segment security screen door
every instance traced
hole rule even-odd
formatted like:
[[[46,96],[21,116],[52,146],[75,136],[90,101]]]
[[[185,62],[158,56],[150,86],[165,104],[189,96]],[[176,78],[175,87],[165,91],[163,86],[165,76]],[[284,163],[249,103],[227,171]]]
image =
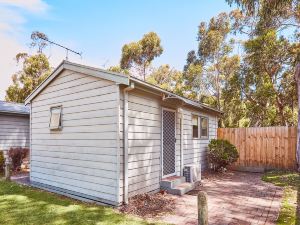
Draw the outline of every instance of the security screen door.
[[[176,156],[175,152],[176,138],[176,128],[175,124],[176,120],[175,111],[169,110],[164,108],[162,113],[163,115],[163,177],[168,177],[166,176],[174,175],[176,171],[176,164],[175,166],[176,160],[175,161]]]

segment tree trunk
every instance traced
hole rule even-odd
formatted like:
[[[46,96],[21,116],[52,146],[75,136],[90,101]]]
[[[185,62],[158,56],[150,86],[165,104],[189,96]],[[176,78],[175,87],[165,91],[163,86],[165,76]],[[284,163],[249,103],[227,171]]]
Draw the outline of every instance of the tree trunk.
[[[298,104],[298,120],[297,137],[297,146],[296,155],[298,167],[298,171],[300,172],[300,62],[299,62],[296,67],[295,75],[295,79],[297,84],[297,88]]]

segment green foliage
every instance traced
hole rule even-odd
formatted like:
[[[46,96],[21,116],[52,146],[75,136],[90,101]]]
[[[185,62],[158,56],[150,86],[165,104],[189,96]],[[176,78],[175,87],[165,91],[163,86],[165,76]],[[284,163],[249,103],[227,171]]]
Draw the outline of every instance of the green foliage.
[[[49,75],[51,70],[48,59],[45,55],[41,53],[34,55],[29,56],[28,54],[24,53],[20,53],[16,55],[17,62],[22,62],[23,66],[22,70],[13,75],[12,78],[13,84],[9,86],[6,92],[6,96],[4,100],[14,102],[23,103],[26,98],[45,78]]]
[[[227,36],[230,31],[230,23],[229,16],[225,13],[221,13],[216,17],[212,17],[208,25],[204,22],[200,23],[198,31],[198,55],[201,62],[212,61],[212,62],[218,58],[220,54],[224,55],[230,50],[227,42],[226,41]]]
[[[129,70],[127,69],[123,69],[119,66],[112,66],[108,68],[108,71],[119,73],[126,75],[130,75]]]
[[[243,79],[243,90],[246,97],[246,102],[248,117],[251,118],[251,126],[258,125],[258,126],[295,125],[297,112],[296,108],[297,102],[297,97],[296,86],[293,74],[294,74],[293,61],[294,63],[296,55],[291,53],[291,51],[294,46],[285,37],[277,37],[275,30],[270,30],[264,34],[245,42],[245,50],[246,54],[244,60],[243,69],[243,74],[241,74],[241,79]]]
[[[209,147],[208,156],[209,161],[213,166],[215,170],[218,170],[222,168],[227,168],[225,167],[235,162],[236,162],[239,156],[238,152],[236,147],[226,140],[216,139],[212,139],[209,144],[208,147]]]
[[[0,217],[0,224],[18,225],[21,224],[37,224],[58,225],[56,224],[67,225],[75,224],[78,225],[109,225],[113,224],[124,225],[135,225],[158,224],[154,222],[148,223],[147,221],[131,216],[124,215],[119,213],[111,207],[107,207],[94,204],[89,204],[85,203],[44,191],[21,185],[12,182],[0,181],[0,200],[1,204]]]
[[[233,50],[236,43],[229,35],[231,30],[230,18],[228,14],[224,13],[221,13],[217,16],[212,18],[208,24],[201,21],[198,32],[198,51],[189,51],[187,58],[187,62],[184,68],[184,82],[187,87],[186,95],[211,106],[224,111],[224,115],[219,122],[219,126],[232,127],[237,127],[241,125],[241,121],[245,119],[246,114],[245,109],[245,105],[242,100],[241,85],[238,75],[241,69],[240,66],[241,61],[238,55],[233,54]]]
[[[3,173],[5,164],[5,160],[4,153],[3,151],[0,151],[0,174]]]
[[[178,71],[174,69],[171,69],[169,65],[163,65],[158,68],[153,70],[153,72],[148,76],[146,80],[147,82],[160,87],[164,89],[175,93],[180,95],[184,94],[182,92],[184,88],[184,85],[182,79],[182,72]]]
[[[163,51],[163,49],[161,45],[161,41],[158,35],[154,32],[150,32],[146,34],[145,34],[142,39],[136,42],[132,42],[128,44],[125,44],[122,49],[122,54],[120,64],[121,69],[134,69],[141,75],[145,81],[146,77],[147,69],[155,58],[161,55]]]
[[[298,29],[299,27],[300,9],[298,0],[274,0],[270,1],[266,0],[226,0],[230,5],[235,4],[242,10],[245,14],[242,19],[243,23],[247,21],[247,25],[252,24],[251,34],[259,35],[270,29],[280,30],[281,31],[285,29]]]
[[[297,100],[296,83],[294,78],[295,66],[296,62],[299,61],[300,50],[299,46],[300,10],[299,0],[286,0],[288,1],[276,0],[269,1],[261,0],[225,0],[230,4],[236,4],[241,10],[233,10],[230,14],[232,21],[234,33],[239,32],[248,36],[249,40],[245,41],[244,48],[246,54],[243,60],[243,69],[240,74],[247,112],[247,116],[250,120],[250,126],[266,126],[287,125],[291,126],[296,125],[297,119]],[[283,31],[288,30],[288,32]]]

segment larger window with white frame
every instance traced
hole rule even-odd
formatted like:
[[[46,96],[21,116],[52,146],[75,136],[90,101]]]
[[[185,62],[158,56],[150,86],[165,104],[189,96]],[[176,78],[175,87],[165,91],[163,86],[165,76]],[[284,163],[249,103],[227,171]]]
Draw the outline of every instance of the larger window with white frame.
[[[206,117],[196,115],[192,115],[192,137],[195,139],[199,138],[206,139],[209,137],[208,122],[208,118]]]
[[[62,128],[62,106],[54,106],[56,107],[51,107],[50,110],[50,119],[49,126],[50,130],[61,130]]]

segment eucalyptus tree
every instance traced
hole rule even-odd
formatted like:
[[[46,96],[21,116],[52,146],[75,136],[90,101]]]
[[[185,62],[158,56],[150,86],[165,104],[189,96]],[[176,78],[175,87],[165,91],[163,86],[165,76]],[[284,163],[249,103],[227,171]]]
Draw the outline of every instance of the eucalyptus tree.
[[[17,62],[22,64],[22,68],[23,69],[12,75],[12,84],[7,88],[6,93],[5,100],[13,102],[24,103],[25,99],[51,72],[51,68],[48,59],[45,55],[41,53],[34,55],[29,55],[26,53],[19,53],[16,57]]]
[[[237,3],[238,8],[230,13],[232,21],[234,32],[243,34],[248,39],[244,43],[245,56],[243,60],[243,70],[241,74],[243,86],[243,93],[246,98],[248,115],[251,119],[251,125],[263,126],[278,125],[296,125],[297,107],[296,85],[294,75],[296,61],[299,50],[299,8],[298,1],[294,0],[281,1],[277,0],[226,0],[231,4]]]
[[[186,88],[183,82],[183,74],[182,72],[170,67],[168,64],[164,64],[166,65],[162,65],[159,67],[154,69],[152,72],[146,79],[147,82],[160,87],[164,89],[180,95],[185,97],[186,93]]]
[[[12,75],[12,83],[6,91],[5,101],[9,101],[23,103],[28,95],[50,74],[51,70],[50,64],[48,59],[45,54],[42,53],[42,51],[47,45],[46,41],[48,38],[45,34],[37,31],[31,33],[31,42],[30,46],[37,49],[37,54],[30,55],[27,53],[18,53],[16,56],[16,62],[22,64],[22,69]]]
[[[229,85],[228,82],[235,77],[239,70],[240,62],[240,57],[234,53],[235,41],[230,35],[231,29],[230,18],[228,14],[224,13],[221,13],[217,16],[210,19],[209,23],[203,22],[200,23],[198,31],[198,51],[193,50],[188,53],[186,65],[184,67],[184,76],[186,85],[190,87],[191,95],[197,100],[212,105],[219,109],[224,110],[224,105],[228,106],[231,100],[236,99],[241,100],[240,92],[239,89],[232,90],[232,88],[236,88],[238,85]],[[230,107],[226,107],[224,118],[220,122],[219,126],[238,126],[239,119],[230,120],[232,119],[223,120],[230,115],[234,115],[230,111]],[[224,101],[223,94],[229,86],[231,88],[231,92],[234,92],[234,97],[226,94],[226,102]]]
[[[161,45],[161,41],[158,35],[154,32],[150,32],[145,34],[142,39],[136,42],[132,42],[124,45],[122,48],[122,54],[120,64],[121,69],[133,69],[132,75],[136,72],[146,81],[147,70],[150,66],[152,61],[163,53],[163,49]]]

